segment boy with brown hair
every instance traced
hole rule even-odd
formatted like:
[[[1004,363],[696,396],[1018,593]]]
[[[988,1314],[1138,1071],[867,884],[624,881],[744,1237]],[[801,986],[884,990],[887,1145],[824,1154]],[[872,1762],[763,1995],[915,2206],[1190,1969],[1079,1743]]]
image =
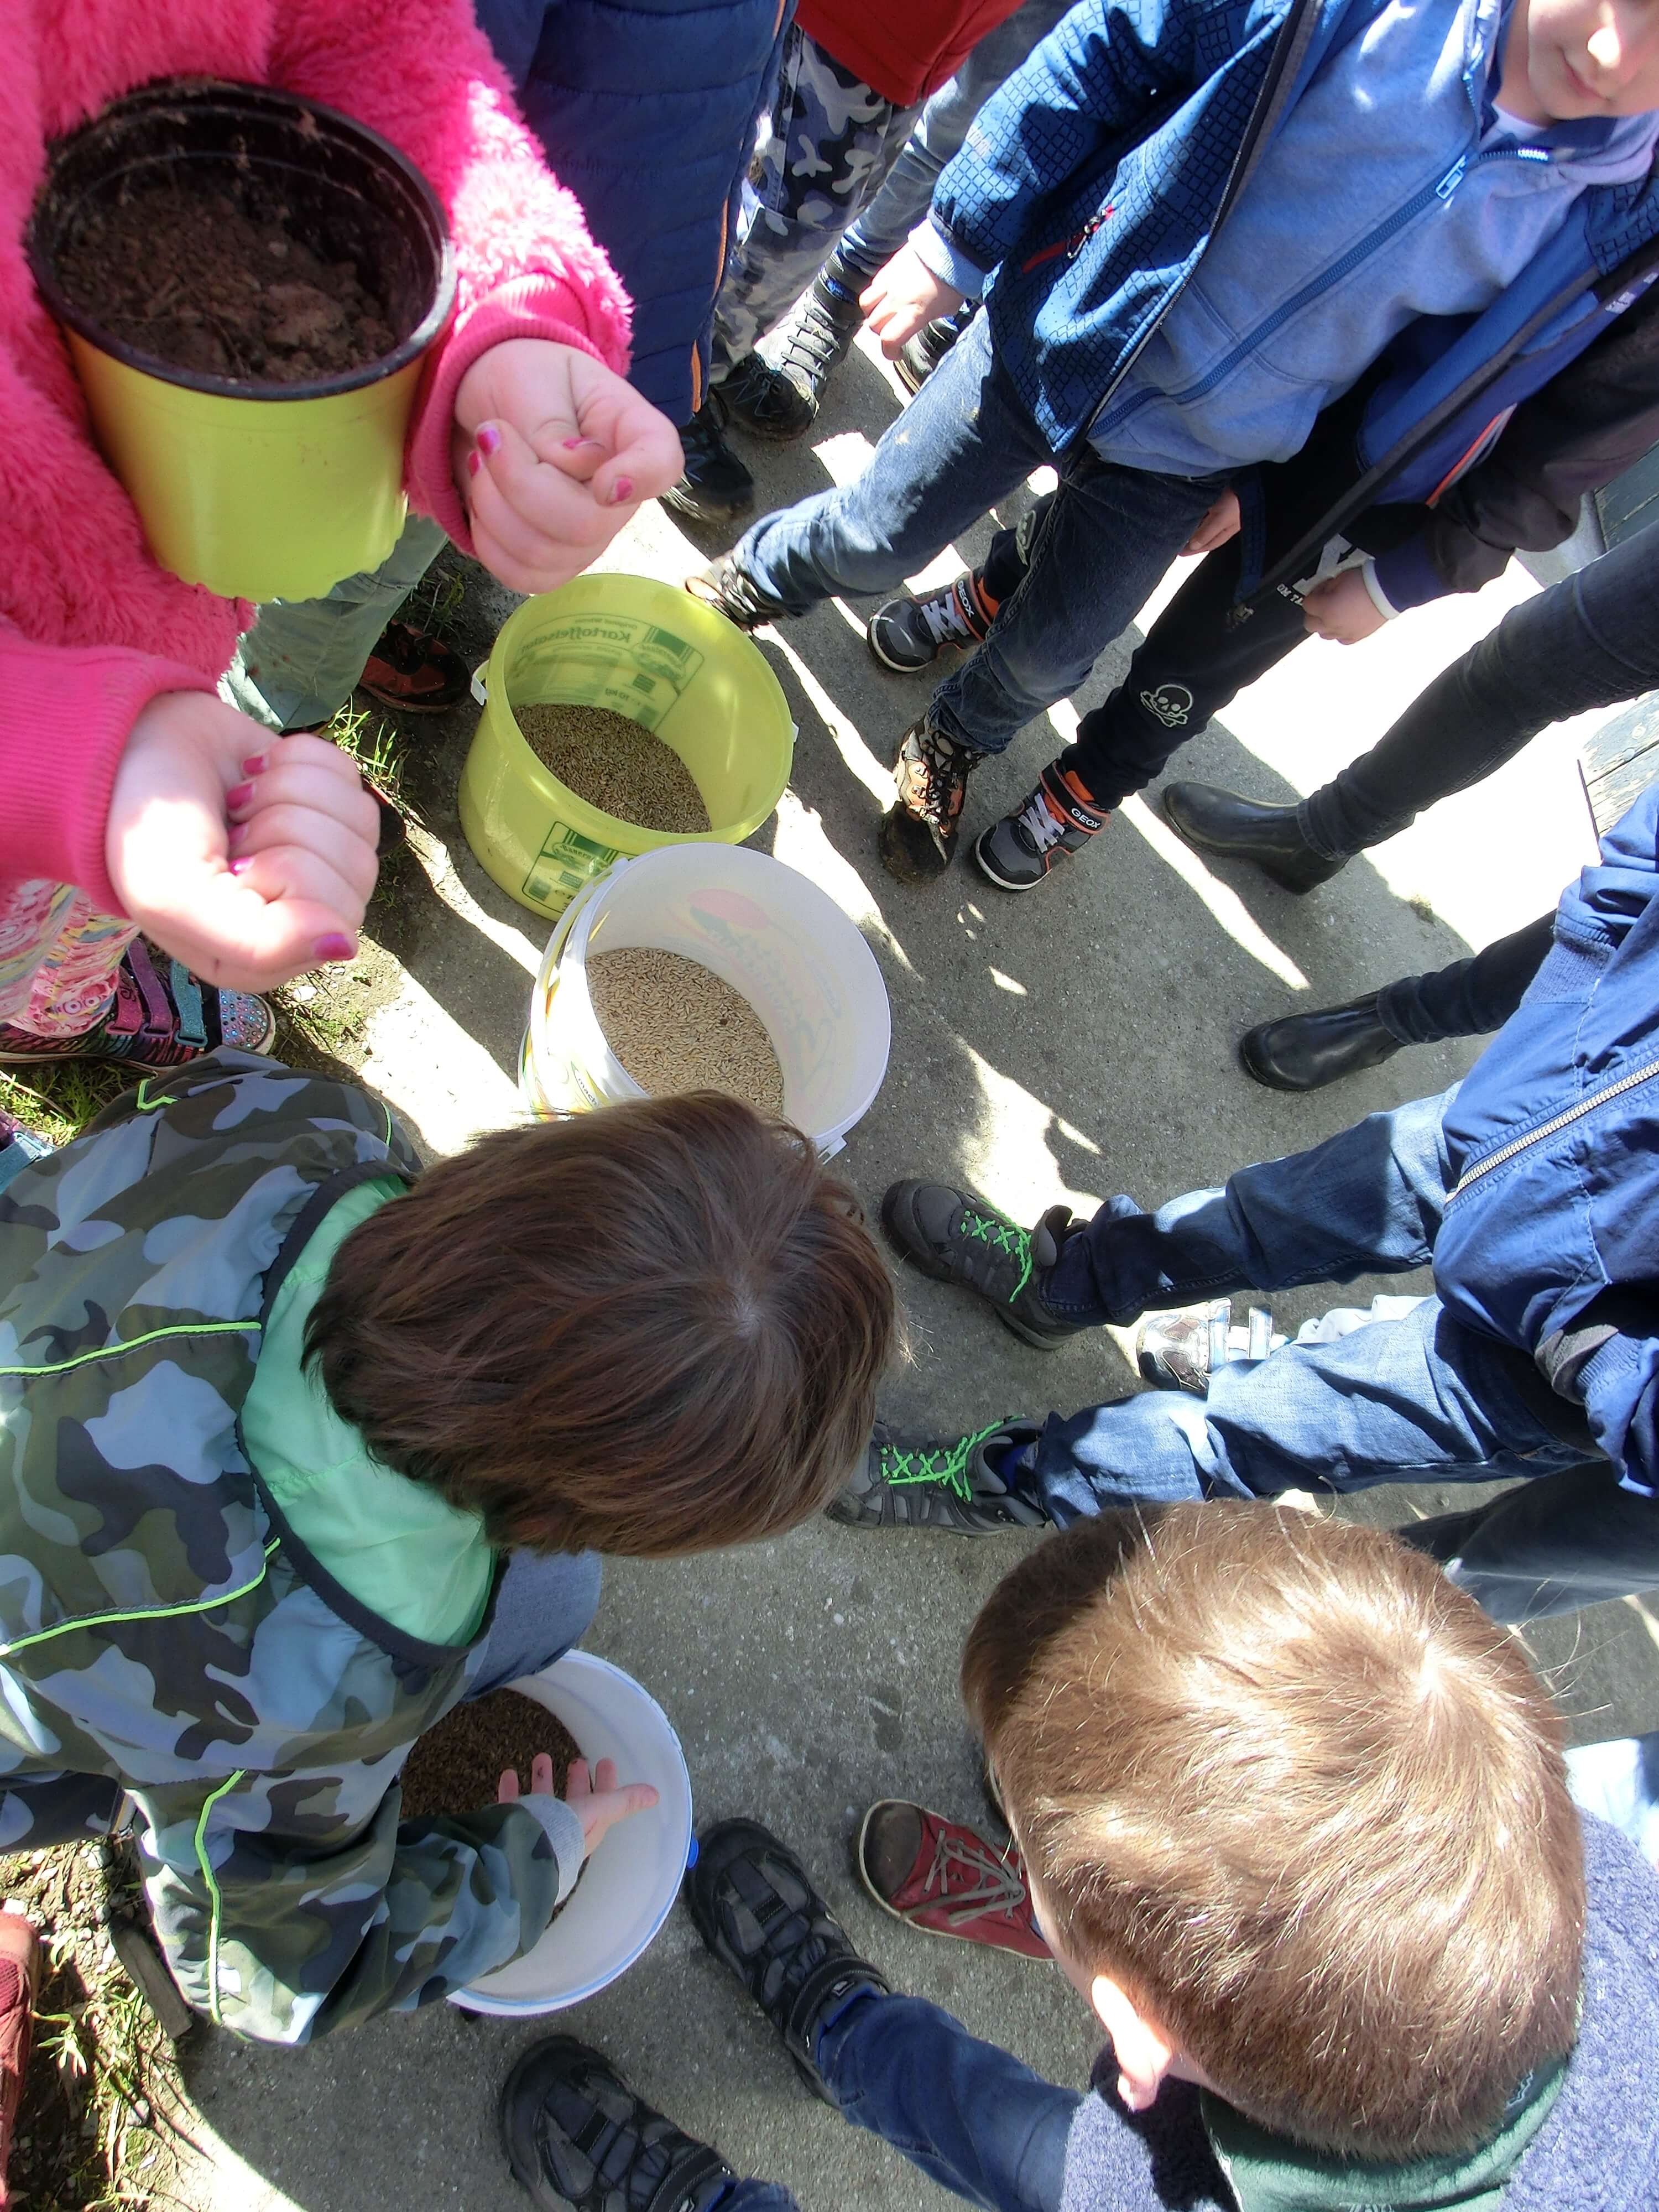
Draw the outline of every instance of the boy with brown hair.
[[[189,2002],[241,2035],[295,2044],[384,2010],[410,2010],[472,1983],[533,1946],[607,1826],[653,1800],[578,1763],[565,1802],[538,1760],[524,1796],[403,1822],[398,1775],[412,1743],[460,1701],[544,1668],[582,1635],[598,1601],[599,1553],[665,1559],[778,1533],[817,1512],[864,1449],[894,1329],[891,1285],[854,1204],[798,1132],[714,1094],[641,1101],[562,1123],[503,1129],[427,1170],[383,1103],[350,1085],[224,1051],[124,1096],[74,1143],[41,1158],[0,1152],[0,1849],[106,1832],[124,1790],[135,1802],[145,1888],[167,1962]]]
[[[787,1847],[751,1821],[726,1821],[704,1836],[686,1891],[698,1932],[767,2013],[809,2085],[956,2193],[998,2212],[1313,2212],[1319,2207],[1650,2207],[1659,2201],[1658,1882],[1620,1836],[1572,1809],[1554,1709],[1517,1646],[1429,1562],[1386,1534],[1272,1508],[1228,1503],[1104,1515],[1048,1540],[1002,1581],[969,1635],[962,1685],[1052,1951],[1112,2039],[1085,2096],[1045,2082],[929,2003],[897,1995],[851,1945]],[[787,2212],[795,2200],[775,2185],[744,2181],[640,2101],[597,2055],[562,2038],[526,2054],[502,2097],[508,2154],[538,2203],[593,2212]],[[862,1872],[880,1895],[900,1863],[866,1822]]]

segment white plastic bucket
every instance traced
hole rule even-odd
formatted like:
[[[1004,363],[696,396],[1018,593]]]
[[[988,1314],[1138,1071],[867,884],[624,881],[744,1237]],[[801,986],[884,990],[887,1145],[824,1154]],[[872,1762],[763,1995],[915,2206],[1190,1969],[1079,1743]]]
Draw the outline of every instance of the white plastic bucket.
[[[633,1965],[658,1933],[678,1893],[692,1843],[692,1806],[689,1775],[677,1734],[656,1701],[631,1677],[601,1658],[574,1650],[542,1672],[510,1686],[551,1711],[568,1730],[590,1763],[614,1759],[620,1783],[651,1783],[659,1793],[657,1807],[624,1820],[605,1834],[563,1909],[532,1948],[516,1960],[452,1996],[451,2002],[473,2012],[507,2016],[533,2015],[562,2009],[592,1996]]]
[[[811,1136],[823,1158],[841,1150],[846,1134],[872,1103],[885,1073],[890,1042],[890,1006],[878,965],[858,929],[818,887],[784,863],[744,848],[688,844],[661,848],[617,864],[569,906],[549,944],[534,988],[520,1068],[520,1091],[532,1111],[543,1119],[644,1096],[611,1051],[593,1011],[585,971],[588,957],[628,946],[657,946],[699,962],[742,994],[769,1032],[784,1076],[784,1115]]]

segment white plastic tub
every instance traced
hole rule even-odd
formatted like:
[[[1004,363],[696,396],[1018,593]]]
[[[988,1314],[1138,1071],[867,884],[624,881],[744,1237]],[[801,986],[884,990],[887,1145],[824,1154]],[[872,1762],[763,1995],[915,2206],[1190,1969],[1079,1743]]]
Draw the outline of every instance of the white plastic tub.
[[[629,945],[659,947],[698,962],[743,994],[768,1031],[784,1074],[784,1115],[811,1136],[823,1158],[840,1151],[848,1131],[872,1103],[885,1073],[890,1042],[890,1006],[878,963],[858,929],[817,886],[784,863],[744,848],[687,844],[659,848],[617,864],[570,905],[550,940],[533,991],[520,1071],[521,1093],[539,1117],[589,1109],[644,1095],[611,1050],[593,1011],[585,975],[587,958]]]
[[[619,1783],[651,1783],[659,1793],[657,1807],[631,1817],[607,1832],[560,1915],[530,1952],[453,1996],[450,2001],[470,2011],[508,2017],[556,2012],[585,2000],[614,1980],[639,1958],[660,1929],[678,1893],[693,1838],[690,1778],[678,1736],[661,1708],[635,1680],[603,1659],[574,1650],[541,1673],[509,1686],[549,1708],[568,1729],[591,1765],[605,1757],[615,1759]]]

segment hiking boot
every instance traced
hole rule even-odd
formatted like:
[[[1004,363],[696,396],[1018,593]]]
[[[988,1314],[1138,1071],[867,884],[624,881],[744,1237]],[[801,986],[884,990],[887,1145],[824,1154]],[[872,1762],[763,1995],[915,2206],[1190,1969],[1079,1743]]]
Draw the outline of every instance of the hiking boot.
[[[974,846],[974,857],[980,872],[998,888],[1012,893],[1036,888],[1060,860],[1085,846],[1106,825],[1110,813],[1087,799],[1073,774],[1062,769],[1057,760],[1043,768],[1037,787],[1018,808],[982,833]]]
[[[738,563],[734,556],[726,556],[684,580],[684,588],[695,599],[720,613],[738,629],[750,633],[768,623],[785,617],[790,611],[758,588]]]
[[[815,420],[827,385],[849,349],[864,319],[855,295],[844,291],[835,280],[822,271],[773,343],[777,370],[803,397],[808,407],[807,424]]]
[[[468,694],[471,678],[465,661],[435,636],[421,631],[409,623],[395,620],[388,624],[370,653],[356,687],[386,708],[404,714],[438,714],[458,705]]]
[[[896,803],[883,818],[879,837],[880,857],[888,872],[902,881],[915,884],[930,882],[946,871],[954,854],[969,775],[985,757],[981,751],[957,744],[924,717],[907,730],[900,742],[893,771],[896,792]]]
[[[727,411],[753,435],[775,442],[788,442],[802,435],[811,425],[817,406],[793,380],[757,351],[733,366],[717,388]]]
[[[1258,1305],[1249,1308],[1246,1325],[1232,1326],[1231,1301],[1224,1298],[1192,1307],[1156,1314],[1143,1321],[1135,1337],[1136,1363],[1144,1379],[1160,1389],[1180,1390],[1205,1398],[1212,1375],[1227,1363],[1259,1361],[1286,1343],[1285,1335],[1274,1332],[1271,1311]]]
[[[500,2094],[499,2120],[502,2142],[514,2178],[548,2212],[705,2212],[737,2178],[715,2150],[688,2136],[637,2095],[600,2052],[568,2036],[559,2034],[532,2045],[512,2069]]]
[[[900,381],[914,397],[957,341],[975,309],[970,302],[947,317],[933,319],[903,345],[893,365]]]
[[[829,1517],[843,1525],[862,1528],[923,1527],[971,1537],[1046,1525],[1047,1515],[1017,1492],[1015,1462],[1036,1446],[1040,1429],[1022,1416],[1012,1416],[988,1427],[951,1441],[903,1442],[895,1439],[885,1424],[877,1423],[864,1465],[825,1509]]]
[[[1203,783],[1176,782],[1166,787],[1161,796],[1162,809],[1175,831],[1189,847],[1208,855],[1254,861],[1271,880],[1300,896],[1334,876],[1346,865],[1346,858],[1329,858],[1316,851],[1301,834],[1296,805],[1268,805]]]
[[[1401,1043],[1378,1018],[1375,992],[1343,1006],[1289,1017],[1254,1027],[1239,1041],[1238,1055],[1246,1072],[1260,1084],[1283,1091],[1307,1092],[1382,1063],[1403,1048]]]
[[[857,1869],[866,1890],[879,1906],[925,1933],[987,1946],[1050,1963],[1054,1956],[1036,1925],[1020,1853],[1012,1840],[1000,1850],[970,1828],[906,1801],[883,1801],[871,1807],[860,1826],[856,1849]]]
[[[44,1066],[70,1060],[93,1060],[147,1068],[181,1065],[223,1045],[254,1054],[264,1054],[276,1037],[276,1018],[262,997],[216,988],[194,976],[179,962],[160,954],[160,968],[143,940],[134,939],[115,974],[115,999],[105,1015],[89,1029],[76,1036],[40,1036],[15,1025],[0,1023],[0,1066]]]
[[[726,444],[723,433],[730,419],[727,408],[720,391],[711,391],[690,422],[679,428],[684,473],[663,496],[664,503],[694,520],[715,525],[726,522],[753,507],[755,486],[750,472]]]
[[[900,597],[884,603],[868,619],[866,636],[872,653],[879,663],[896,672],[914,673],[928,666],[942,651],[955,647],[968,651],[983,641],[997,609],[986,597],[978,572],[969,572],[925,599]]]
[[[983,1299],[1012,1333],[1036,1348],[1052,1348],[1091,1324],[1062,1318],[1046,1305],[1040,1292],[1041,1278],[1054,1265],[1066,1242],[1083,1227],[1063,1203],[1047,1209],[1034,1230],[1027,1231],[960,1188],[907,1178],[890,1184],[882,1200],[881,1218],[887,1237],[907,1261],[936,1279],[960,1284]]]
[[[805,2083],[827,2102],[834,2102],[816,2063],[817,2038],[826,2020],[856,1993],[891,1994],[890,1984],[873,1966],[859,1957],[793,1852],[763,1826],[744,1819],[721,1821],[700,1838],[697,1860],[688,1872],[682,1894],[704,1944],[737,1978],[782,2037],[787,2051]]]

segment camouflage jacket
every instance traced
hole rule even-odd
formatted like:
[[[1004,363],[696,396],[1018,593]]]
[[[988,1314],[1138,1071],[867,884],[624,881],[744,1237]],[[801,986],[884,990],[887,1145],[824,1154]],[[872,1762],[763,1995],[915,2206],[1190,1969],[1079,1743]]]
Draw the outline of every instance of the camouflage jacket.
[[[182,1990],[199,2010],[246,2037],[295,2044],[374,2014],[437,1999],[520,1954],[542,1933],[560,1893],[560,1863],[535,1813],[520,1804],[401,1826],[398,1773],[410,1744],[463,1696],[483,1648],[429,1645],[403,1634],[355,1602],[287,1531],[241,1449],[239,1418],[259,1348],[262,1318],[288,1267],[333,1201],[370,1175],[418,1173],[415,1152],[385,1107],[360,1091],[227,1049],[125,1094],[76,1142],[21,1170],[0,1197],[0,1849],[63,1832],[62,1814],[123,1786],[135,1798],[155,1924]]]

